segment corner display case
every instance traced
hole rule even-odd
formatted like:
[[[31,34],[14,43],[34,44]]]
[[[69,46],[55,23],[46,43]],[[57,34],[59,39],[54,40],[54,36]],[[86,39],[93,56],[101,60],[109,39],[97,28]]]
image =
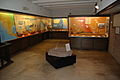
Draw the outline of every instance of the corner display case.
[[[108,16],[85,16],[75,17],[71,16],[73,17],[69,17],[69,35],[70,39],[71,47],[77,49],[98,50],[107,50],[108,48],[108,38],[109,34],[108,36],[109,30],[109,21],[110,17]]]
[[[72,37],[108,37],[109,25],[109,17],[104,17],[98,16],[100,17],[96,16],[98,17],[94,16],[95,17],[91,16],[93,17],[69,17],[69,36]]]

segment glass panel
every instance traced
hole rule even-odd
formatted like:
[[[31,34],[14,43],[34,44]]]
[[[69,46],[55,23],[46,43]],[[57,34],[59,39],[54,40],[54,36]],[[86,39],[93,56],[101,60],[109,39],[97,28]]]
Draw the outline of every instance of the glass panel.
[[[69,36],[74,36],[89,37],[108,37],[109,25],[109,17],[70,17],[69,20]]]
[[[15,39],[24,37],[29,36],[35,34],[41,33],[51,30],[52,26],[52,20],[51,18],[41,17],[28,15],[22,14],[12,13],[6,12],[2,12],[1,10],[0,15],[0,40],[1,38],[0,42],[3,42]]]
[[[68,31],[68,22],[67,18],[54,18],[53,20],[53,24],[52,31]]]
[[[36,33],[40,32],[40,26],[39,21],[40,21],[39,17],[26,15],[18,14],[13,15],[15,16],[15,21],[17,34],[19,37],[23,37],[35,34]]]

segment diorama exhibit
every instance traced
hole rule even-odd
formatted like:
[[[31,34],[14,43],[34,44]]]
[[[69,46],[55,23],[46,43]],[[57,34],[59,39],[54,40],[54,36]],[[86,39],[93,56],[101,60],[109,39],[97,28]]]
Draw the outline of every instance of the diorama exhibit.
[[[68,31],[68,18],[53,18],[53,24],[52,31]]]
[[[29,15],[21,14],[6,12],[1,11],[0,14],[0,30],[1,42],[3,42],[15,39],[24,37],[29,36],[35,34],[42,33],[48,31],[50,28],[51,30],[52,25],[51,22],[51,18],[41,17]]]
[[[15,53],[16,52],[21,50],[38,43],[47,38],[47,34],[48,30],[52,28],[52,24],[51,23],[52,19],[48,17],[44,17],[33,15],[20,13],[8,11],[0,11],[0,55],[1,53],[0,58],[1,64],[0,68],[2,68],[13,62],[10,58],[11,54]]]
[[[120,0],[0,0],[0,80],[120,80],[120,41]]]
[[[0,32],[1,42],[3,42],[7,40],[16,39],[17,38],[16,29],[15,31],[14,17],[13,13],[4,12],[0,12]]]
[[[100,17],[95,16],[91,17],[92,16],[86,17],[88,16],[84,16],[82,17],[69,17],[69,36],[72,37],[108,37],[109,29],[109,17],[104,17],[98,16]]]
[[[110,17],[108,16],[74,16],[70,16],[67,18],[53,18],[37,16],[25,14],[16,13],[1,11],[0,14],[0,32],[1,42],[4,42],[14,40],[19,38],[28,37],[26,36],[31,36],[32,38],[29,38],[32,40],[27,42],[34,43],[35,43],[39,41],[38,38],[39,40],[40,35],[42,35],[41,37],[41,41],[43,37],[45,40],[46,38],[55,39],[70,39],[71,46],[72,48],[81,49],[92,49],[107,50],[108,46],[109,28],[109,23]],[[36,36],[37,40],[36,38],[35,40],[32,35],[36,35]],[[38,35],[35,34],[39,34],[39,38]],[[47,34],[45,33],[46,31],[47,33]],[[34,39],[33,42],[32,39]]]
[[[108,16],[69,16],[69,35],[70,39],[71,47],[77,49],[81,49],[96,50],[106,50],[108,49],[108,45],[109,29],[109,23],[110,17]]]

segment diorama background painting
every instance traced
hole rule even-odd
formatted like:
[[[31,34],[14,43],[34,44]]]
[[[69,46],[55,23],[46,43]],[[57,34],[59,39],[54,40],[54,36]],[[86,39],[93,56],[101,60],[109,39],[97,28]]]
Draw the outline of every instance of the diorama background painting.
[[[7,12],[2,12],[1,10],[0,15],[0,34],[1,42],[3,42],[11,40],[28,36],[36,34],[41,33],[48,31],[56,30],[61,31],[68,31],[68,19],[66,18],[53,18],[41,17],[28,15],[22,14],[13,13]],[[69,17],[69,36],[79,36],[83,35],[88,36],[95,35],[108,37],[109,25],[109,17]]]
[[[53,25],[52,29],[55,30],[67,30],[68,28],[68,22],[67,18],[54,18],[53,21]]]
[[[81,34],[93,36],[92,35],[104,36],[108,37],[109,25],[109,17],[70,17],[69,20],[69,36],[77,36],[75,35],[80,36],[81,36]]]
[[[1,42],[3,42],[9,40],[16,39],[17,38],[16,29],[14,22],[14,14],[10,13],[2,12],[0,12],[0,32]]]
[[[52,21],[51,18],[41,17],[26,15],[22,14],[18,14],[6,12],[0,12],[0,32],[1,42],[3,42],[19,38],[29,36],[34,34],[41,33],[48,31],[51,27],[52,26],[51,21]]]

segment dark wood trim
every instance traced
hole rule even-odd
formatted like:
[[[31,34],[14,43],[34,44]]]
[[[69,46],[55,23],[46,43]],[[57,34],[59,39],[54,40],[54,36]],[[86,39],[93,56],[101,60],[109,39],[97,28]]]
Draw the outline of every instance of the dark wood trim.
[[[0,11],[13,13],[22,14],[30,15],[35,16],[48,18],[52,18],[51,17],[39,15],[34,14],[30,13],[28,13],[17,11],[5,9],[1,9],[0,7]]]
[[[114,7],[120,4],[120,0],[118,0],[116,1],[108,6],[109,7],[104,8],[104,9],[97,13],[97,15],[101,14],[106,11],[109,10]]]
[[[110,15],[68,15],[68,17],[110,17]]]
[[[107,51],[108,49],[108,38],[99,38],[95,37],[97,38],[87,37],[70,37],[70,44],[72,49],[85,50],[98,50]]]
[[[68,31],[49,31],[49,39],[68,39]]]
[[[70,26],[69,20],[70,22],[69,18],[70,17],[67,18],[68,24],[68,37],[69,35],[70,29],[69,24]]]

